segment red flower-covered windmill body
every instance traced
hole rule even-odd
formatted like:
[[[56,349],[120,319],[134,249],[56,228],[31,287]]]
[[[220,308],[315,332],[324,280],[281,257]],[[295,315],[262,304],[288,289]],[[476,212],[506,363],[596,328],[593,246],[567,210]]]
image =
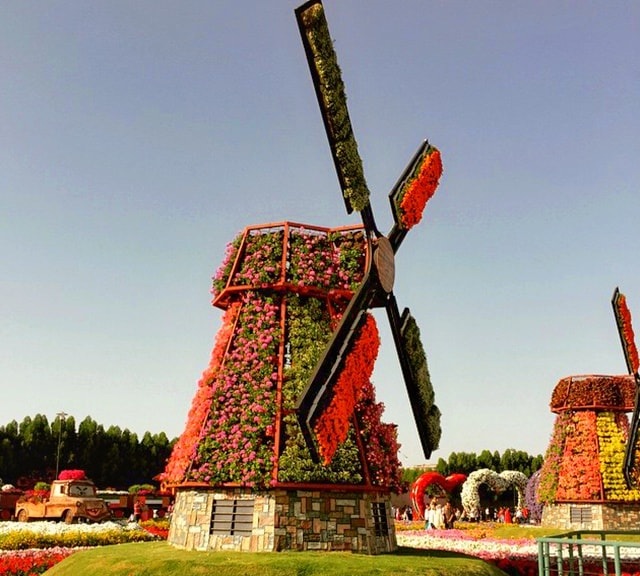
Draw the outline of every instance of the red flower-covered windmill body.
[[[638,353],[635,345],[630,313],[624,296],[616,289],[611,299],[629,373],[624,375],[586,375],[570,376],[560,380],[553,391],[550,405],[552,412],[557,414],[553,432],[542,467],[536,497],[544,506],[542,524],[555,525],[565,521],[570,525],[584,521],[593,522],[592,527],[602,529],[618,529],[637,525],[637,512],[640,508],[640,469],[639,432],[640,380],[638,376]],[[576,514],[575,504],[585,504],[591,519]]]

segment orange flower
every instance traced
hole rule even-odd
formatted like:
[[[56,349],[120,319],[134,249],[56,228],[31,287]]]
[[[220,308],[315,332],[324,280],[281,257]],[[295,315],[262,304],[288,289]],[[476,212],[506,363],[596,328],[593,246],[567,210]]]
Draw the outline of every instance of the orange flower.
[[[379,346],[379,336],[375,320],[371,314],[367,314],[366,319],[345,361],[333,391],[333,396],[328,406],[323,412],[314,426],[320,454],[325,465],[329,464],[337,448],[346,439],[355,406],[359,399],[361,390],[368,381],[372,373]]]
[[[571,417],[569,432],[566,437],[558,478],[558,486],[556,494],[557,501],[570,500],[586,501],[603,499],[598,456],[598,441],[595,411],[580,411],[574,413]]]
[[[440,152],[435,148],[431,148],[431,152],[426,155],[416,175],[406,185],[406,190],[402,195],[400,202],[400,209],[403,227],[408,230],[416,224],[420,222],[426,204],[433,195],[438,185],[443,169]]]

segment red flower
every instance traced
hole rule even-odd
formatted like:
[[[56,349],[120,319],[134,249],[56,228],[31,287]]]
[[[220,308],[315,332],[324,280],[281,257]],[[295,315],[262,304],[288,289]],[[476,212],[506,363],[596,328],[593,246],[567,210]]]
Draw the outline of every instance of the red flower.
[[[375,320],[371,314],[367,314],[366,320],[350,352],[347,357],[334,389],[334,395],[329,405],[319,418],[314,427],[319,446],[319,451],[325,465],[330,462],[338,446],[346,440],[352,416],[362,388],[369,381],[378,352],[379,344],[379,336]]]
[[[569,424],[559,471],[557,492],[556,497],[557,501],[570,500],[588,501],[602,499],[600,471],[598,458],[593,456],[598,454],[598,440],[596,426],[596,413],[592,411],[580,411],[573,414]]]
[[[640,364],[638,351],[635,342],[635,338],[631,319],[631,315],[627,305],[625,296],[620,293],[617,300],[618,316],[622,323],[622,334],[627,355],[631,363],[632,371],[636,374],[639,370],[639,366]]]
[[[440,153],[437,149],[432,147],[424,159],[413,179],[406,184],[406,191],[400,195],[399,202],[402,222],[401,223],[406,230],[410,229],[421,220],[423,212],[427,202],[433,195],[438,185],[443,170],[441,157]]]
[[[86,479],[86,475],[84,470],[63,470],[59,473],[58,480],[82,480]]]

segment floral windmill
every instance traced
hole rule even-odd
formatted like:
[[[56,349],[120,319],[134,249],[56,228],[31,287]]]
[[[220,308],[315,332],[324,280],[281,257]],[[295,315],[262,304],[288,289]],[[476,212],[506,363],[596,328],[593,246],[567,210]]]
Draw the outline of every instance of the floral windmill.
[[[440,412],[435,404],[424,352],[416,322],[407,308],[400,314],[393,290],[395,273],[394,258],[409,229],[420,221],[425,204],[434,193],[442,172],[440,153],[426,141],[422,144],[389,195],[395,225],[385,237],[376,226],[362,165],[349,117],[343,85],[321,0],[312,0],[296,9],[296,15],[347,212],[359,211],[364,225],[368,257],[363,277],[296,405],[297,417],[312,458],[326,464],[330,462],[338,446],[345,440],[358,394],[357,379],[349,377],[351,352],[366,334],[370,308],[384,307],[388,316],[402,371],[425,457],[429,458],[440,439]]]
[[[434,194],[442,169],[439,151],[424,142],[390,194],[395,223],[387,237],[377,230],[345,102],[345,96],[320,1],[303,5],[296,13],[314,78],[348,212],[360,211],[364,225],[333,228],[289,222],[249,226],[228,245],[225,257],[213,280],[213,305],[225,311],[208,366],[198,384],[186,425],[160,478],[168,484],[198,483],[216,488],[237,486],[282,489],[313,483],[331,487],[358,486],[378,490],[398,488],[401,475],[395,426],[382,421],[383,406],[376,401],[370,378],[380,343],[375,321],[367,309],[378,306],[387,310],[426,457],[437,446],[440,435],[440,413],[436,406],[418,329],[407,309],[400,315],[393,292],[394,256],[409,229],[419,221],[426,202]]]
[[[424,142],[389,195],[395,223],[386,237],[377,229],[346,106],[345,96],[321,3],[315,0],[295,10],[348,213],[359,211],[364,224],[331,228],[285,221],[248,226],[228,245],[224,260],[213,278],[213,306],[225,310],[208,366],[202,374],[182,433],[159,480],[177,492],[168,542],[187,549],[242,550],[348,550],[374,554],[397,549],[390,496],[401,485],[396,425],[383,421],[384,404],[377,402],[371,376],[380,341],[371,307],[386,308],[425,455],[437,447],[440,436],[440,420],[416,323],[407,309],[400,315],[394,294],[394,257],[409,229],[419,221],[427,201],[435,192],[442,170],[439,151]]]
[[[628,441],[626,445],[623,468],[625,480],[629,488],[633,483],[632,474],[635,466],[640,427],[640,394],[639,355],[636,347],[630,312],[627,305],[625,296],[616,288],[613,295],[612,304],[622,346],[628,371],[635,378],[635,397],[634,408],[630,424]]]

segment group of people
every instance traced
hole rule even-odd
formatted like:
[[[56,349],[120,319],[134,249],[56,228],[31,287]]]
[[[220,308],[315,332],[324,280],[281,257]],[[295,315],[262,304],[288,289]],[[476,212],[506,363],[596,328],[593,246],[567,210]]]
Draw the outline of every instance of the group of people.
[[[529,523],[529,512],[527,508],[516,508],[514,513],[509,507],[490,508],[488,507],[483,511],[479,509],[471,513],[467,519],[473,522],[486,521],[490,521],[509,524],[514,523]]]
[[[462,509],[456,509],[449,501],[443,502],[434,497],[425,508],[425,522],[424,529],[453,529],[455,520],[463,520],[473,522],[483,521],[505,523],[529,523],[529,516],[527,508],[516,508],[514,513],[509,507],[490,508],[488,507],[483,510],[479,508],[470,514],[465,513]],[[394,508],[393,512],[396,521],[413,522],[413,510],[410,505],[403,508]]]
[[[455,520],[459,519],[462,513],[460,510],[456,510],[450,502],[440,502],[434,497],[425,509],[425,529],[448,529],[453,528]],[[413,510],[411,506],[406,506],[405,508],[394,508],[394,516],[396,521],[413,522]]]
[[[440,530],[445,529],[453,529],[455,520],[459,517],[459,514],[449,501],[443,504],[434,498],[430,502],[429,506],[425,508],[425,529],[436,529]]]

